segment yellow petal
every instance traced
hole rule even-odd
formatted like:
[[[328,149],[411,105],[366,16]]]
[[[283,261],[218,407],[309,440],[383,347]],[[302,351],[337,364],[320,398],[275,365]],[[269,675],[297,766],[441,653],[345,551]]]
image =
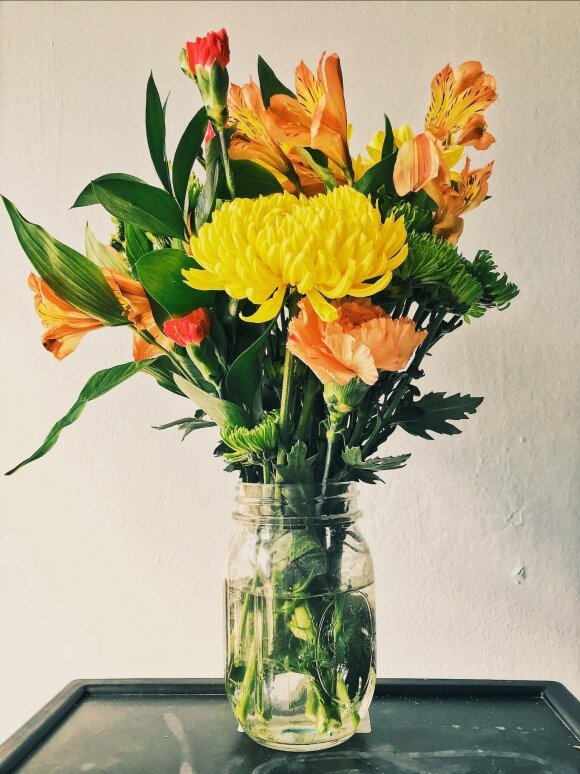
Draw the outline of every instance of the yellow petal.
[[[338,318],[338,314],[337,309],[325,299],[320,292],[316,290],[312,290],[307,295],[307,297],[311,303],[313,308],[320,319],[326,322],[331,322]]]
[[[212,290],[225,290],[225,283],[222,278],[206,270],[194,269],[182,270],[182,272],[185,279],[185,283],[194,289],[207,291]]]
[[[287,286],[283,285],[278,288],[270,298],[260,305],[256,312],[249,316],[240,315],[241,319],[247,322],[258,323],[266,322],[271,320],[277,316],[283,303]]]

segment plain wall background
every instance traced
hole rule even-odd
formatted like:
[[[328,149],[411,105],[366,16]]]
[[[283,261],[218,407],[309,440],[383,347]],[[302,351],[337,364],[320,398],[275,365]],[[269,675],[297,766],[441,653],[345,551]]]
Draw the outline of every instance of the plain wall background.
[[[467,256],[487,247],[521,288],[521,295],[506,313],[491,313],[443,341],[430,362],[422,388],[486,396],[477,416],[460,424],[464,434],[428,442],[398,433],[384,453],[413,452],[408,468],[389,475],[387,485],[364,491],[364,529],[373,547],[377,574],[379,671],[381,676],[554,679],[580,693],[577,491],[574,480],[578,405],[574,400],[578,332],[576,247],[578,83],[577,3],[333,2],[5,2],[0,5],[0,189],[31,219],[65,242],[82,250],[84,220],[106,241],[109,221],[98,209],[67,210],[87,181],[105,172],[126,171],[157,184],[144,137],[145,82],[152,68],[162,95],[171,91],[167,112],[169,154],[200,101],[194,85],[181,74],[176,56],[186,40],[224,26],[230,31],[232,82],[245,83],[260,52],[288,84],[301,57],[313,67],[323,49],[340,53],[355,147],[361,149],[387,111],[395,125],[407,121],[419,132],[429,100],[431,78],[443,65],[478,58],[497,79],[500,99],[487,113],[496,144],[476,161],[495,159],[490,201],[468,216],[461,246]],[[190,414],[188,402],[159,389],[150,377],[139,376],[90,406],[45,459],[0,482],[2,506],[0,644],[1,694],[0,738],[11,733],[69,680],[80,677],[209,676],[222,674],[223,572],[235,481],[211,455],[217,435],[203,430],[181,442],[177,431],[156,432],[151,426]],[[0,215],[1,390],[1,470],[7,470],[37,447],[53,422],[69,408],[87,378],[100,368],[130,359],[130,335],[126,330],[91,333],[72,356],[58,364],[40,345],[41,330],[26,283],[29,267],[3,210]]]

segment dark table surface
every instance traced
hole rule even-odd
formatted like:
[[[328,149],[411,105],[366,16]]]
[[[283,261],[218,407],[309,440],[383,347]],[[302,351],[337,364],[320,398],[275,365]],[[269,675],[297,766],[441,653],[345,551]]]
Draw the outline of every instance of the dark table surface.
[[[83,772],[125,774],[303,774],[311,772],[354,772],[430,774],[499,774],[524,773],[580,774],[580,704],[558,683],[506,681],[379,681],[371,710],[372,733],[358,734],[341,746],[317,753],[283,753],[260,747],[238,732],[220,681],[127,680],[123,681],[80,681],[71,684],[0,749],[0,772],[77,774]]]

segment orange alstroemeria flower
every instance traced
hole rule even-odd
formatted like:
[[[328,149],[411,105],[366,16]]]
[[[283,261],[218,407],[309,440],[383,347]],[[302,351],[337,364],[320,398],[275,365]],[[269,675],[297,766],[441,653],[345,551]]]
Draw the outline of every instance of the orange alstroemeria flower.
[[[344,386],[357,376],[369,386],[378,380],[379,370],[395,371],[403,368],[415,350],[427,335],[426,331],[418,332],[414,322],[406,318],[392,319],[382,308],[372,305],[370,299],[356,299],[344,301],[338,305],[338,319],[330,323],[323,322],[316,314],[309,300],[305,298],[299,302],[300,313],[291,320],[289,328],[288,349],[311,369],[324,385],[334,382]]]
[[[31,272],[27,283],[34,294],[34,303],[36,311],[46,329],[42,339],[43,346],[57,358],[61,360],[74,351],[86,333],[104,327],[102,322],[86,313],[75,308],[55,293],[43,279]],[[170,341],[164,336],[155,323],[148,300],[141,284],[121,272],[104,269],[103,275],[119,301],[132,325],[139,330],[146,330],[162,346],[171,345]],[[139,360],[160,354],[159,347],[143,340],[135,331],[134,336],[133,351],[134,359]]]
[[[411,192],[419,191],[431,180],[437,176],[441,162],[441,153],[433,139],[426,133],[422,133],[404,142],[399,149],[396,160],[393,175],[394,186],[398,195],[403,196]]]
[[[483,71],[481,63],[476,61],[466,61],[453,70],[448,64],[435,76],[431,85],[431,103],[425,119],[425,129],[445,145],[471,145],[480,150],[487,149],[494,141],[494,137],[485,130],[488,128],[482,113],[497,99],[496,83],[493,77]]]
[[[296,69],[296,98],[280,94],[272,96],[267,113],[272,122],[274,135],[278,142],[298,147],[310,147],[321,151],[343,171],[350,180],[353,176],[352,162],[348,148],[346,109],[340,61],[337,54],[332,54],[327,57],[323,54],[319,62],[316,76],[302,61]]]
[[[456,244],[463,230],[463,219],[459,216],[475,208],[484,201],[488,191],[488,183],[493,167],[493,161],[481,168],[471,171],[469,158],[467,158],[463,169],[452,187],[448,170],[445,166],[441,165],[438,177],[425,186],[425,190],[438,206],[433,225],[433,233],[438,236],[452,243]]]

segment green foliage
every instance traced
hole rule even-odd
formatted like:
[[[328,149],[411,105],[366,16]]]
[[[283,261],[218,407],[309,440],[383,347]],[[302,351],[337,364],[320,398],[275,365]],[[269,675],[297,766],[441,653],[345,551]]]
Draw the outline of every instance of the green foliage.
[[[262,166],[249,160],[230,160],[230,166],[234,177],[236,196],[238,198],[256,198],[261,195],[266,195],[283,192],[283,188],[274,175]]]
[[[174,377],[176,383],[180,390],[195,403],[222,429],[229,426],[251,427],[251,423],[247,413],[240,407],[235,404],[209,394],[181,376],[176,374]]]
[[[261,455],[266,452],[270,452],[276,448],[278,440],[278,432],[279,410],[267,412],[261,422],[251,428],[234,426],[230,425],[222,428],[221,435],[224,442],[233,450],[246,456]],[[224,456],[228,457],[227,452]]]
[[[100,397],[138,372],[146,370],[150,362],[149,360],[130,362],[99,371],[91,377],[81,391],[76,401],[66,414],[52,428],[41,445],[33,454],[5,474],[10,475],[25,465],[43,456],[55,445],[62,430],[77,420],[83,411],[88,402]]]
[[[130,264],[134,269],[137,263],[142,256],[151,251],[151,244],[143,230],[129,223],[125,224],[125,253]]]
[[[206,109],[202,107],[193,117],[186,128],[178,144],[173,160],[172,175],[175,197],[180,205],[184,204],[191,172],[195,161],[201,149],[207,126],[208,120]]]
[[[86,256],[95,265],[103,269],[109,269],[123,273],[128,273],[130,268],[129,264],[125,256],[110,245],[103,244],[94,235],[86,223],[85,232],[85,244]]]
[[[102,180],[93,182],[93,188],[97,198],[104,208],[117,218],[123,221],[134,225],[157,236],[164,236],[184,239],[184,223],[181,211],[173,198],[164,190],[143,183],[114,179]]]
[[[258,56],[258,62],[257,66],[260,88],[265,108],[269,107],[272,96],[279,94],[295,97],[295,95],[292,91],[282,84],[275,74],[272,69],[261,56]]]
[[[95,205],[100,203],[95,192],[93,185],[103,181],[123,181],[128,182],[145,183],[140,178],[124,173],[110,173],[101,176],[90,182],[77,197],[71,208],[76,208]]]
[[[391,206],[387,206],[381,209],[384,218],[392,214],[396,218],[403,217],[406,230],[408,234],[413,233],[421,233],[431,230],[432,220],[432,213],[428,207],[414,205],[407,201],[400,200]]]
[[[307,485],[313,483],[313,467],[316,461],[316,456],[308,457],[308,448],[304,442],[300,441],[295,443],[287,454],[286,464],[278,464],[276,468],[280,481],[286,484],[298,484]]]
[[[432,392],[409,404],[399,407],[392,420],[408,433],[425,439],[432,440],[431,433],[450,435],[458,434],[462,432],[449,421],[467,419],[469,414],[474,414],[484,398],[458,394],[447,396],[442,392]]]
[[[225,385],[227,392],[235,399],[241,402],[249,409],[253,408],[254,400],[262,378],[261,359],[262,354],[275,321],[272,321],[252,343],[234,360],[227,374]],[[261,326],[254,325],[258,333]]]
[[[468,270],[479,282],[483,289],[483,293],[476,303],[466,312],[466,318],[482,316],[487,308],[496,308],[500,310],[508,309],[510,302],[520,293],[518,288],[514,283],[509,282],[506,274],[500,275],[489,251],[482,250],[477,253],[473,262],[468,265]]]
[[[206,180],[200,192],[197,197],[194,209],[194,219],[196,234],[200,229],[209,219],[215,204],[220,173],[220,163],[218,157],[208,157],[206,167]],[[216,138],[211,142],[214,143]]]
[[[395,195],[393,179],[393,172],[397,154],[393,153],[383,158],[376,164],[369,168],[361,178],[354,184],[354,188],[365,195],[371,195],[374,199],[382,187],[388,195]]]
[[[152,376],[162,388],[182,397],[185,397],[184,393],[179,389],[174,380],[174,376],[177,372],[174,364],[169,357],[162,355],[150,360],[148,360],[144,372]]]
[[[168,160],[166,154],[165,106],[161,102],[158,90],[151,72],[147,83],[146,98],[146,114],[145,118],[147,141],[152,161],[161,182],[168,193],[172,194]]]
[[[383,480],[375,473],[382,471],[398,469],[403,467],[411,455],[407,454],[382,458],[378,457],[366,460],[362,460],[362,453],[360,447],[356,447],[352,448],[347,446],[342,453],[342,459],[346,467],[346,478],[350,480],[360,481],[371,484],[375,483]]]
[[[384,114],[385,128],[385,136],[381,152],[381,158],[383,159],[388,157],[397,152],[391,121],[386,114]]]
[[[76,308],[109,325],[125,325],[127,321],[118,302],[99,268],[84,256],[55,239],[39,226],[27,221],[9,200],[2,197],[19,241],[24,251],[37,272],[59,296]]]
[[[149,295],[157,301],[170,316],[181,317],[200,307],[207,307],[211,306],[214,296],[213,292],[200,291],[192,288],[185,284],[182,271],[196,266],[195,262],[185,252],[175,249],[162,249],[149,252],[140,258],[136,265],[136,269],[140,280]]]
[[[159,426],[154,426],[154,429],[162,430],[174,427],[178,427],[179,430],[183,432],[182,441],[194,430],[217,426],[213,421],[204,419],[205,415],[203,411],[199,410],[195,412],[195,416],[176,420]]]

